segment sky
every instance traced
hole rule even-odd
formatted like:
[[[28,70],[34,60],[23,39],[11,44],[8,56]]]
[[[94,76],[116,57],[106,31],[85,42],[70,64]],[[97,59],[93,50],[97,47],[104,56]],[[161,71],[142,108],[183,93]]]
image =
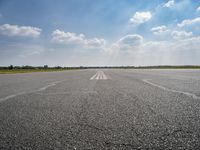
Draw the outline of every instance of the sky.
[[[131,0],[0,0],[0,66],[17,65],[24,65],[41,66],[45,65],[54,66],[121,66],[132,65],[136,66],[163,65],[200,65],[200,0]]]

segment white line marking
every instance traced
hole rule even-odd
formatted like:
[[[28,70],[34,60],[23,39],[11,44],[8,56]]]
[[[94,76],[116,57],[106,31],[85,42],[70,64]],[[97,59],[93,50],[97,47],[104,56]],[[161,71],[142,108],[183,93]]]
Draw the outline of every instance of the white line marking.
[[[93,75],[90,79],[91,80],[93,80],[97,75],[97,73]]]
[[[98,74],[96,78],[94,79],[98,80],[100,77],[100,73],[98,71]]]
[[[11,95],[10,95],[3,98],[0,98],[0,102],[3,101],[4,101],[17,96],[18,94],[15,95],[15,94]]]
[[[37,90],[38,91],[43,91],[50,87],[57,85],[55,84],[57,83],[53,83],[51,84],[50,84]]]
[[[186,95],[194,98],[195,99],[200,99],[200,97],[195,95],[195,94],[187,92],[181,91],[176,90],[167,88],[163,86],[150,82],[148,79],[145,79],[143,80],[144,82],[159,88],[163,90],[175,93],[185,94]]]
[[[34,92],[43,91],[49,88],[50,87],[55,86],[55,85],[64,81],[66,80],[61,80],[63,81],[58,81],[48,84],[48,85],[38,89],[39,90],[37,90]]]
[[[17,96],[25,94],[27,92],[21,92],[19,93],[10,95],[3,98],[0,98],[0,102],[13,98]]]
[[[95,74],[89,79],[92,80],[105,80],[110,79],[112,78],[108,78],[103,71],[97,71],[96,74]]]
[[[105,76],[104,72],[102,72],[103,79],[106,79],[104,80],[108,79],[106,75]]]
[[[41,91],[43,91],[49,88],[50,87],[54,86],[59,83],[63,82],[63,79],[62,81],[58,81],[48,84],[48,85],[38,89],[37,91],[36,89],[36,92]]]
[[[100,72],[100,79],[103,79],[103,74],[104,73]]]
[[[61,80],[63,81],[58,81],[48,84],[48,85],[33,91],[28,92],[24,91],[19,93],[10,95],[3,98],[0,98],[0,102],[13,98],[17,96],[20,96],[21,95],[33,93],[43,91],[50,87],[55,86],[55,85],[64,81],[66,80]]]

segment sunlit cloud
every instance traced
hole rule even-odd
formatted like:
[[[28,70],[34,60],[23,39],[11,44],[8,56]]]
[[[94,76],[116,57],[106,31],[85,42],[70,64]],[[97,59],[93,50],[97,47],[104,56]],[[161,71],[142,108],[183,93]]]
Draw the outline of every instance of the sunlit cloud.
[[[200,12],[200,5],[196,10],[199,12]]]
[[[72,44],[76,46],[82,46],[88,48],[97,48],[104,47],[106,43],[106,41],[104,39],[100,38],[90,38],[92,39],[86,38],[84,34],[79,34],[79,35],[75,33],[60,31],[62,30],[56,29],[58,30],[53,31],[52,36],[52,40],[54,43],[65,44],[65,45],[68,44]]]
[[[168,2],[163,5],[163,7],[165,7],[169,8],[174,6],[175,2],[174,0],[169,0]]]
[[[200,23],[200,17],[198,17],[193,19],[189,19],[183,20],[180,24],[179,22],[178,27],[182,27],[191,25],[195,24]]]
[[[164,25],[161,26],[153,27],[151,30],[153,33],[157,35],[165,33],[171,31]]]
[[[29,37],[34,37],[34,38],[39,36],[41,33],[42,29],[36,27],[28,26],[22,26],[14,25],[6,24],[2,24],[4,25],[0,25],[0,34],[2,35],[14,37],[14,36]]]
[[[172,33],[172,37],[175,39],[183,39],[191,37],[193,34],[192,32],[180,31],[173,31]]]
[[[147,11],[145,12],[137,12],[132,16],[134,17],[130,18],[130,23],[133,24],[140,24],[144,23],[148,21],[152,18],[152,16],[151,12]]]

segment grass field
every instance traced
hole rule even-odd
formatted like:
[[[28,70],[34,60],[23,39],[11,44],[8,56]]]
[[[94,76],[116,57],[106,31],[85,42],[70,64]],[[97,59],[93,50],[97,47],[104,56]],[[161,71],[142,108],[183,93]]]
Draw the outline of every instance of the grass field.
[[[0,74],[12,74],[21,73],[25,73],[40,72],[46,72],[59,71],[63,71],[68,69],[14,69],[10,70],[6,69],[2,69],[1,71],[0,69]]]

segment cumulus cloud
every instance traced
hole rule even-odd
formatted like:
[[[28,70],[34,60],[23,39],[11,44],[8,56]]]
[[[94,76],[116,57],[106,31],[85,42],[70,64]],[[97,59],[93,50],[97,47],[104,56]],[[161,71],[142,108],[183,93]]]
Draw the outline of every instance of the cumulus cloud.
[[[163,7],[165,7],[169,8],[174,6],[175,2],[174,0],[169,0],[168,2],[163,5]]]
[[[93,39],[89,39],[85,41],[87,46],[87,47],[91,48],[102,47],[103,48],[105,46],[106,42],[104,39],[94,38]]]
[[[192,25],[198,23],[200,23],[200,17],[198,17],[193,19],[189,19],[183,20],[179,25],[178,23],[178,27],[182,27]]]
[[[196,10],[199,12],[200,12],[200,5]]]
[[[105,46],[106,42],[104,39],[99,38],[95,38],[87,39],[84,34],[81,34],[77,35],[76,33],[66,32],[62,31],[57,29],[58,30],[53,31],[52,36],[52,41],[56,43],[65,44],[72,44],[77,46],[79,45],[80,47],[80,45],[85,47],[86,48],[101,48]]]
[[[80,44],[84,43],[85,37],[83,34],[76,35],[75,33],[67,32],[62,31],[57,29],[58,30],[53,31],[52,36],[52,41],[56,43],[59,43],[70,44],[68,43],[73,44]]]
[[[131,57],[135,59],[135,62],[137,58],[139,62],[140,61],[147,60],[147,62],[153,62],[153,59],[157,60],[159,64],[160,63],[166,59],[166,63],[170,63],[171,59],[167,58],[172,56],[174,57],[174,61],[178,61],[178,58],[181,53],[191,53],[191,51],[195,52],[199,51],[200,39],[200,37],[192,37],[192,33],[191,32],[181,31],[174,31],[172,34],[174,38],[178,38],[179,40],[162,41],[144,40],[144,38],[140,35],[135,34],[131,35],[127,35],[123,37],[113,44],[105,51],[107,52],[113,56],[113,54],[118,55],[118,57],[122,57],[119,55],[124,55],[127,57]],[[175,52],[178,55],[174,55]],[[121,52],[127,52],[125,53],[121,54],[123,53]],[[158,59],[161,58],[163,59]]]
[[[145,12],[137,12],[132,16],[134,17],[130,18],[130,22],[133,24],[140,24],[144,23],[148,21],[152,18],[152,16],[151,12],[147,11]]]
[[[167,29],[168,28],[164,25],[161,26],[153,27],[151,30],[154,34],[158,35],[159,34],[165,33],[171,30]]]
[[[192,32],[180,31],[174,31],[171,33],[173,38],[176,39],[183,39],[191,37],[193,34]]]
[[[35,37],[33,38],[38,37],[41,33],[42,29],[36,27],[26,26],[11,25],[9,24],[2,24],[4,25],[0,25],[0,34],[7,36],[12,36],[12,37],[16,36],[25,37]]]
[[[195,64],[199,64],[200,60],[199,59],[200,52],[199,49],[200,41],[200,37],[193,37],[189,38],[183,39],[178,40],[164,41],[144,40],[139,47],[135,47],[131,50],[133,51],[127,51],[127,53],[117,53],[118,55],[114,57],[116,58],[114,62],[121,62],[122,64],[133,65],[179,65],[181,64],[186,65]],[[119,49],[123,52],[125,50]]]
[[[127,35],[121,38],[117,43],[122,46],[126,46],[130,47],[137,46],[141,44],[143,40],[143,37],[141,35],[135,34],[130,34],[132,35]]]
[[[131,35],[127,35],[121,38],[117,41],[115,43],[111,44],[112,45],[104,50],[109,54],[116,54],[123,51],[125,52],[129,52],[133,51],[131,52],[137,51],[142,44],[143,42],[143,37],[141,35],[135,34],[129,34]]]

